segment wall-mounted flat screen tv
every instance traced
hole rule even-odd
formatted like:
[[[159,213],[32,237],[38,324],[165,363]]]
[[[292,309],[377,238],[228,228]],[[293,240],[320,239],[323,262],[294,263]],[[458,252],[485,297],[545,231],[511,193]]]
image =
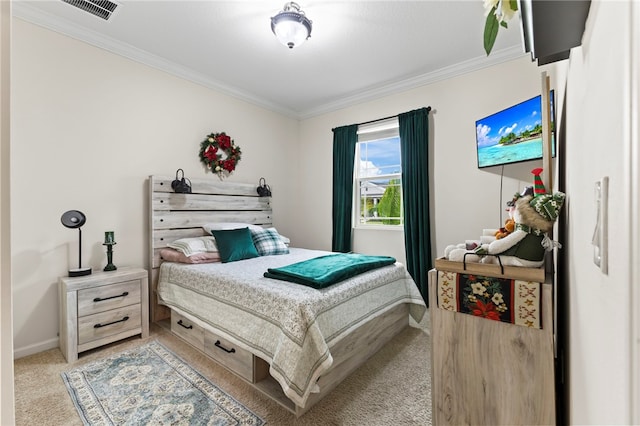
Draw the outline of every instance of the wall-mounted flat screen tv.
[[[481,168],[521,162],[543,158],[542,131],[542,99],[540,95],[476,121],[476,142],[478,167]],[[553,89],[550,93],[550,120],[552,139],[552,156],[555,156],[555,122],[554,93]]]

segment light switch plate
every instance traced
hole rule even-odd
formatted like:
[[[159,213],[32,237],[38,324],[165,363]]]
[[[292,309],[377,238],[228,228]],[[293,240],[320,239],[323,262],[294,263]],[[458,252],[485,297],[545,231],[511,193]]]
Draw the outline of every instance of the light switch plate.
[[[608,274],[608,195],[609,177],[605,176],[600,180],[595,183],[596,223],[592,240],[594,254],[593,261],[600,269],[603,274]]]

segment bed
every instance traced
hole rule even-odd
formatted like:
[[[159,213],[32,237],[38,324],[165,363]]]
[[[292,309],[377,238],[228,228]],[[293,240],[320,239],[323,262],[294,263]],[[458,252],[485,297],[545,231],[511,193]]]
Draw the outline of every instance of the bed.
[[[322,251],[290,247],[287,254],[259,256],[226,263],[188,264],[162,261],[160,252],[177,239],[207,235],[202,225],[218,222],[239,222],[268,229],[273,226],[270,198],[257,196],[256,185],[192,179],[192,194],[178,194],[171,191],[171,177],[149,176],[150,232],[151,315],[154,322],[170,322],[170,330],[299,417],[406,326],[410,316],[419,322],[427,309],[418,291],[403,265],[396,263],[365,272],[342,282],[320,289],[263,277],[268,268],[277,268],[328,254]]]

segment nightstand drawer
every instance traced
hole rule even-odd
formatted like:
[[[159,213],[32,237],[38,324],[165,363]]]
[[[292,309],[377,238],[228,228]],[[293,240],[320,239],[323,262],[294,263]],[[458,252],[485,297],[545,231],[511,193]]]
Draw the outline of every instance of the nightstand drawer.
[[[117,309],[78,318],[78,345],[80,345],[129,330],[141,327],[141,308],[140,304],[136,304]]]
[[[205,353],[224,366],[249,381],[253,383],[253,355],[249,352],[208,331],[205,334]]]
[[[140,280],[133,280],[120,283],[98,286],[78,291],[78,316],[80,317],[110,310],[126,306],[140,303],[141,299],[140,293],[141,291]]]
[[[201,351],[204,351],[204,331],[201,327],[172,310],[171,313],[171,331]]]

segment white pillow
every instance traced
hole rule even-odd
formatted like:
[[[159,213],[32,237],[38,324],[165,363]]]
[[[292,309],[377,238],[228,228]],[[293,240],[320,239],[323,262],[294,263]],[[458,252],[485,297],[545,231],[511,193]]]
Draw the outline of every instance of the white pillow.
[[[192,256],[193,254],[207,252],[218,252],[218,250],[214,236],[202,236],[200,237],[192,237],[179,239],[171,243],[167,244],[168,247],[180,251],[186,256]]]
[[[245,228],[249,228],[249,230],[262,230],[263,228],[262,226],[253,224],[232,222],[217,222],[213,223],[208,223],[202,226],[202,227],[206,233],[211,235],[211,230],[228,230]]]

